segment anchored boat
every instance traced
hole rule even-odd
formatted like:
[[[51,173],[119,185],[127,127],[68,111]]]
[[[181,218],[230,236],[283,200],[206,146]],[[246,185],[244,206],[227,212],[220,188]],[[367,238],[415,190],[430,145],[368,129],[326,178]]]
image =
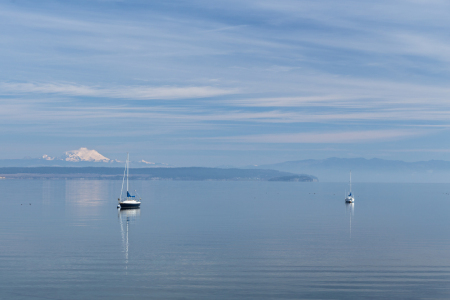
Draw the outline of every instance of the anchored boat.
[[[118,199],[119,203],[118,207],[120,207],[120,209],[133,209],[140,208],[140,207],[141,201],[140,203],[141,198],[137,199],[135,195],[131,195],[129,192],[129,179],[128,181],[129,173],[129,155],[127,152],[127,158],[125,166],[121,192],[120,196]],[[127,190],[126,193],[126,197],[122,197],[124,188],[125,176],[126,178],[126,185]]]
[[[345,201],[347,203],[354,203],[354,199],[355,201],[353,194],[352,196],[351,185],[351,170],[350,172],[350,181],[349,183],[350,187],[350,191],[348,195],[346,196]]]

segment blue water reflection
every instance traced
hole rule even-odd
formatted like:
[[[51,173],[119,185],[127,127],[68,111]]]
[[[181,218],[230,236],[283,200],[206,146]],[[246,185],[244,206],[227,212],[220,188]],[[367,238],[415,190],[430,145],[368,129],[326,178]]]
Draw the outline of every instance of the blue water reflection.
[[[433,299],[450,297],[450,245],[449,234],[450,190],[446,184],[358,184],[358,198],[354,204],[345,204],[341,194],[342,184],[263,182],[192,182],[170,181],[133,181],[143,196],[141,210],[116,210],[117,198],[122,181],[96,180],[2,180],[0,185],[3,195],[0,199],[0,299],[305,299]],[[433,199],[433,205],[423,205],[423,199]]]
[[[349,235],[351,239],[352,222],[352,218],[354,217],[354,207],[355,203],[345,203],[346,209],[346,215],[348,215],[350,221],[349,222]]]
[[[126,269],[128,269],[129,237],[129,228],[130,224],[134,224],[139,219],[140,215],[140,209],[118,209],[118,216],[122,241],[122,246],[125,258],[125,263]]]

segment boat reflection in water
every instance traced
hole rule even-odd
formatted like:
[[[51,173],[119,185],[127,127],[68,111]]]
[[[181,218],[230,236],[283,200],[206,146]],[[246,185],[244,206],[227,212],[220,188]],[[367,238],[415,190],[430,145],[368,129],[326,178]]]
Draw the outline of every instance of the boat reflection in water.
[[[118,217],[121,229],[121,235],[122,241],[123,251],[125,255],[125,269],[127,270],[128,265],[129,245],[129,225],[134,223],[139,219],[140,215],[140,209],[118,209]]]
[[[354,203],[346,203],[346,216],[348,213],[350,220],[350,237],[351,239],[352,222],[352,218],[354,215]]]

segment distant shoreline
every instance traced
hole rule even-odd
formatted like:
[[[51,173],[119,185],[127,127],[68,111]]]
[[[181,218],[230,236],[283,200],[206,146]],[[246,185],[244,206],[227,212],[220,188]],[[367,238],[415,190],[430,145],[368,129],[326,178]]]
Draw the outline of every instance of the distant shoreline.
[[[318,181],[317,177],[311,175],[301,174],[296,174],[287,172],[265,169],[228,169],[214,168],[192,167],[185,167],[183,168],[140,168],[130,169],[130,179],[147,180],[170,180],[193,181],[285,181],[308,182]],[[121,180],[123,176],[123,168],[99,167],[4,167],[0,169],[0,179],[76,179],[117,180]]]

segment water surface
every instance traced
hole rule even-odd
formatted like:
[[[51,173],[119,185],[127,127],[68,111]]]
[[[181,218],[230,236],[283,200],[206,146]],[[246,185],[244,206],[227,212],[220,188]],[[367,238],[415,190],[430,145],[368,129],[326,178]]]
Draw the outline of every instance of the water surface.
[[[118,211],[116,207],[122,181],[94,180],[1,180],[0,257],[0,299],[362,299],[446,299],[450,297],[450,186],[446,184],[354,184],[355,205],[344,204],[345,185],[328,183],[133,181],[132,186],[143,196],[141,209],[137,211]]]

